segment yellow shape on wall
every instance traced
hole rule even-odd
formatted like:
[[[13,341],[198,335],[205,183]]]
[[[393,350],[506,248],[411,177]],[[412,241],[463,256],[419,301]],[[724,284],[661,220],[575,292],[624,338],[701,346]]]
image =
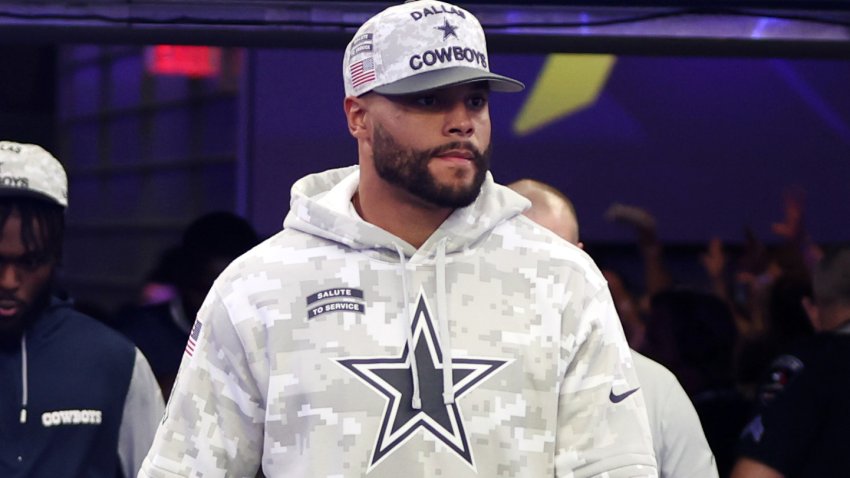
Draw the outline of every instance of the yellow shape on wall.
[[[612,55],[578,54],[549,54],[535,84],[513,125],[514,132],[518,135],[526,135],[546,125],[580,110],[594,103],[605,85],[617,58]]]

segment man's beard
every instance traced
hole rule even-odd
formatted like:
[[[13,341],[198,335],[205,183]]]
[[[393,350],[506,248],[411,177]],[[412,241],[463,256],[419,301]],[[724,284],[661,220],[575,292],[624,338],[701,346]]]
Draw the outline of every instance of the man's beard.
[[[50,276],[36,296],[27,304],[28,306],[14,326],[7,329],[0,330],[0,349],[10,349],[16,347],[20,344],[21,337],[30,326],[38,320],[49,304],[52,296],[54,280],[54,275]]]
[[[457,141],[427,150],[404,149],[380,125],[376,125],[373,141],[373,161],[378,175],[388,183],[398,186],[430,204],[444,208],[461,208],[472,204],[478,196],[490,164],[491,146],[482,153],[468,141]],[[474,177],[470,185],[458,187],[439,184],[428,168],[431,159],[443,153],[455,149],[465,149],[471,151],[474,156],[471,160],[475,167]]]

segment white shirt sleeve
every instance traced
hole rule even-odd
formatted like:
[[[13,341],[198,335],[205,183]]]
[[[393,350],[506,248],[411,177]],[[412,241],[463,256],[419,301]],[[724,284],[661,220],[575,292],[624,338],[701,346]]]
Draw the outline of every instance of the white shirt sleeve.
[[[685,476],[695,478],[718,478],[718,472],[713,454],[706,439],[698,416],[691,401],[674,375],[662,365],[633,351],[636,369],[646,402],[660,478],[675,478]]]
[[[122,470],[125,477],[135,477],[150,446],[164,410],[164,405],[161,392],[151,368],[141,352],[136,348],[133,371],[123,409],[122,420],[119,431],[118,453]]]

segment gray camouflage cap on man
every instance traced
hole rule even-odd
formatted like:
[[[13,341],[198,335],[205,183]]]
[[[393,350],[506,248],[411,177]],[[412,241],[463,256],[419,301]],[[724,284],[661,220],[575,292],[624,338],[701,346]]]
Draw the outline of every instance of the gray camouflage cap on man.
[[[38,145],[20,143],[8,141],[0,141],[0,196],[29,196],[47,200],[63,207],[68,207],[67,184],[67,179],[65,171],[60,162],[48,152]]]
[[[515,92],[525,89],[522,82],[490,72],[485,35],[479,21],[469,12],[452,4],[430,0],[417,0],[388,8],[363,23],[347,47],[343,61],[343,72],[346,96],[359,96],[371,91],[387,95],[408,94],[472,82],[487,81],[492,91]]]

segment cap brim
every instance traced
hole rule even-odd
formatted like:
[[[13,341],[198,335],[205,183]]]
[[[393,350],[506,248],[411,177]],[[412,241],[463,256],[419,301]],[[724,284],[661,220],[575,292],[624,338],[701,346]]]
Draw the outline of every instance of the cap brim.
[[[22,197],[42,200],[49,203],[57,205],[63,208],[67,208],[67,203],[62,203],[52,196],[42,192],[30,189],[26,189],[18,187],[0,187],[0,197]]]
[[[504,92],[520,92],[526,87],[522,82],[500,75],[488,72],[475,68],[456,66],[447,68],[425,72],[385,85],[380,86],[370,90],[380,94],[389,95],[401,95],[422,92],[452,86],[482,81],[488,81],[491,91]]]

